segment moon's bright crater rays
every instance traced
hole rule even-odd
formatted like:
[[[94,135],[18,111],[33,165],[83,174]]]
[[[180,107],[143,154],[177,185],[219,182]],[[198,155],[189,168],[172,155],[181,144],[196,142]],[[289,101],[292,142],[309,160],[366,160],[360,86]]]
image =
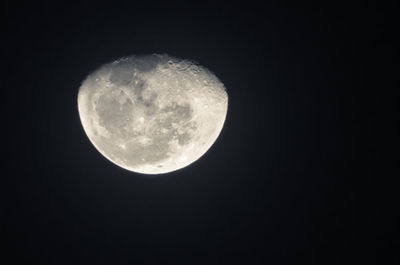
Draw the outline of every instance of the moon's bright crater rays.
[[[136,172],[148,174],[157,174],[170,172],[184,167],[194,162],[206,152],[216,140],[223,126],[227,111],[228,97],[224,86],[212,73],[205,68],[191,61],[179,59],[166,55],[155,55],[126,57],[104,65],[88,76],[81,86],[78,95],[78,108],[83,127],[90,140],[99,152],[114,163],[126,169]]]

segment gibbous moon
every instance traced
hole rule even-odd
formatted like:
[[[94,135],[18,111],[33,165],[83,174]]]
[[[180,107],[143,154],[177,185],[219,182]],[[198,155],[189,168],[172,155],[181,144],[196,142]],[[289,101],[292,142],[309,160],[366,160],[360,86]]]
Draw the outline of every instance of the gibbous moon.
[[[215,75],[205,68],[192,61],[175,58],[167,55],[151,55],[125,57],[104,65],[89,75],[80,87],[78,95],[78,109],[83,128],[91,142],[100,153],[115,164],[130,171],[146,174],[160,174],[174,171],[187,166],[200,158],[214,143],[221,131],[226,117],[228,105],[228,96],[224,86]]]

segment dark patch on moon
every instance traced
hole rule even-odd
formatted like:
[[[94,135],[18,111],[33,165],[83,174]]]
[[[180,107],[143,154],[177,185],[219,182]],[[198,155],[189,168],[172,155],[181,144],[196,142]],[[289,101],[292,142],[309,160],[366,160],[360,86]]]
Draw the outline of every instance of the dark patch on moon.
[[[129,121],[132,117],[132,114],[134,110],[133,102],[131,100],[123,91],[116,90],[105,93],[100,96],[96,105],[95,106],[95,110],[98,115],[100,125],[106,129],[111,133],[125,138],[130,136],[131,129],[129,127]]]
[[[118,86],[125,86],[130,84],[132,80],[133,76],[134,69],[133,65],[129,64],[128,62],[122,61],[112,66],[111,74],[109,80],[114,84]]]
[[[181,134],[177,137],[178,139],[178,144],[180,145],[184,145],[188,143],[189,143],[189,142],[192,137],[190,133],[184,132],[186,133]]]
[[[163,56],[157,55],[147,55],[145,56],[134,56],[126,58],[121,59],[115,62],[110,65],[111,69],[110,82],[116,85],[122,85],[126,86],[138,80],[137,87],[140,88],[140,82],[145,82],[142,80],[134,76],[134,72],[141,74],[149,72],[153,70],[164,60]]]
[[[178,104],[174,102],[160,110],[168,114],[169,118],[171,119],[171,123],[174,122],[185,121],[189,120],[192,116],[192,111],[191,107],[189,103],[186,103],[182,105]]]
[[[146,85],[147,84],[143,81],[139,82],[141,83],[131,85],[133,89],[133,94],[135,98],[136,103],[140,105],[142,105],[148,109],[154,109],[155,105],[154,103],[158,96],[158,95],[155,91],[145,93]]]
[[[163,56],[159,55],[153,55],[145,55],[141,56],[129,57],[129,62],[134,66],[137,71],[144,73],[154,70],[157,66],[159,64],[163,61],[165,60]]]

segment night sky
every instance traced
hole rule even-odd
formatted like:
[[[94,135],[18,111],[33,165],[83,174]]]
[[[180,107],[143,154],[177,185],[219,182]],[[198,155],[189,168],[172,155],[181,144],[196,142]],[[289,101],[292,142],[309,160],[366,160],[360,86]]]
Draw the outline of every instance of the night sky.
[[[250,264],[399,264],[398,205],[395,200],[399,191],[393,180],[398,177],[399,151],[397,143],[399,136],[398,102],[395,96],[398,52],[393,40],[398,34],[395,24],[395,0],[382,5],[368,0],[356,5],[298,1],[294,4],[284,1],[257,5],[247,1],[237,4],[211,1],[155,2],[150,1],[102,4],[62,3],[39,3],[32,1],[31,5],[15,4],[2,6],[2,61],[4,80],[2,84],[3,142],[2,201],[4,205],[0,222],[5,231],[0,264],[58,265],[87,264]],[[228,115],[220,136],[207,153],[196,162],[181,170],[156,177],[129,172],[111,163],[94,148],[82,128],[77,107],[77,94],[81,83],[91,71],[103,64],[126,55],[164,53],[181,58],[194,60],[211,70],[226,86],[229,97]]]

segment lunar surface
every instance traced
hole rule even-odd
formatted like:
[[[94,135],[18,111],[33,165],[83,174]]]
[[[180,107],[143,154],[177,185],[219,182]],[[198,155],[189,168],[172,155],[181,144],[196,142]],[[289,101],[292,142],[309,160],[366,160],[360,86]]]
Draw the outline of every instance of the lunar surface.
[[[224,86],[212,72],[194,62],[176,58],[166,55],[153,55],[125,57],[102,66],[87,77],[81,85],[78,95],[78,110],[83,127],[88,137],[97,150],[108,159],[117,165],[131,171],[146,174],[160,174],[174,171],[187,166],[200,158],[214,143],[221,131],[226,117],[228,105],[228,96]]]

